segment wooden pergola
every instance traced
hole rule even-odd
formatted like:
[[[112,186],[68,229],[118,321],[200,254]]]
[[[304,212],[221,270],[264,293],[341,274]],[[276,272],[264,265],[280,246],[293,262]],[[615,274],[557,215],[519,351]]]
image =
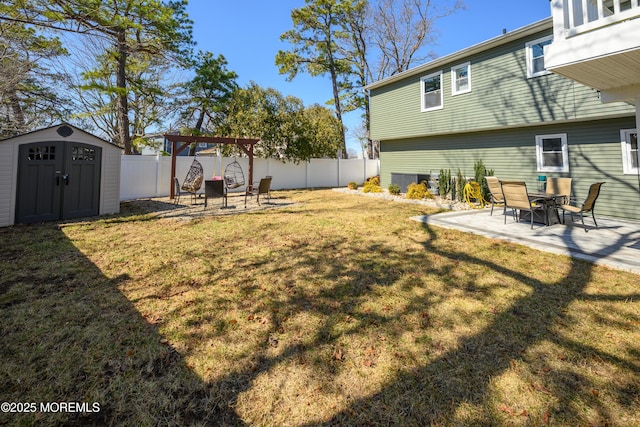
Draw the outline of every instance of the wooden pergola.
[[[191,144],[196,143],[221,144],[237,144],[243,152],[248,156],[249,160],[248,182],[250,187],[253,182],[253,168],[254,146],[260,139],[246,138],[216,137],[204,136],[165,134],[164,139],[172,143],[171,157],[171,174],[170,197],[172,200],[175,196],[175,189],[173,184],[176,170],[176,156]]]

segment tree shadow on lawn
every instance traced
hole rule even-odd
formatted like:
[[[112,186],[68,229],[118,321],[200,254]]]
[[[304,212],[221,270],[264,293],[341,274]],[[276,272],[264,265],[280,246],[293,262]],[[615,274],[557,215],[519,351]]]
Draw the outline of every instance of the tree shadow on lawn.
[[[579,374],[573,369],[551,372],[547,361],[540,358],[541,354],[529,354],[535,346],[545,341],[553,343],[561,352],[551,356],[561,361],[568,357],[584,358],[586,371],[591,360],[615,366],[628,377],[621,377],[612,399],[633,414],[639,403],[637,399],[640,389],[636,381],[637,366],[559,334],[558,329],[571,323],[571,316],[567,314],[569,304],[585,298],[594,301],[623,301],[629,298],[637,299],[639,295],[588,295],[583,292],[592,277],[593,264],[572,259],[570,269],[564,278],[554,283],[546,283],[536,278],[541,276],[538,271],[528,275],[507,269],[494,261],[456,252],[452,247],[444,249],[438,244],[437,235],[433,228],[425,223],[424,227],[430,238],[424,249],[429,255],[471,264],[514,279],[530,288],[530,293],[517,301],[508,309],[500,313],[479,333],[461,339],[458,344],[422,368],[403,374],[377,394],[354,402],[350,407],[336,415],[323,425],[355,425],[365,423],[401,425],[490,425],[502,424],[498,417],[506,415],[511,419],[506,423],[545,425],[582,423],[587,419],[599,425],[608,425],[614,414],[598,397],[598,386],[588,376]],[[513,408],[505,404],[498,408],[486,399],[492,391],[494,380],[507,370],[522,363],[537,366],[544,382],[534,379],[525,388],[540,393],[541,399],[547,401],[545,413],[531,414],[524,408]],[[485,408],[486,413],[472,414],[463,422],[456,418],[456,413],[468,404]],[[451,290],[461,288],[460,283],[450,279]],[[518,401],[518,396],[504,396],[504,402]],[[428,306],[428,301],[414,301],[413,304]],[[628,348],[631,359],[638,349]],[[612,328],[630,325],[610,324]],[[638,323],[637,317],[630,323]],[[523,256],[515,253],[511,256]]]
[[[525,290],[521,298],[509,301],[511,306],[488,314],[492,319],[478,332],[461,338],[453,345],[434,340],[423,347],[432,357],[429,363],[409,370],[401,370],[376,393],[349,401],[328,417],[309,416],[306,422],[292,417],[261,414],[262,418],[248,418],[259,424],[331,425],[496,425],[504,417],[533,424],[594,422],[603,424],[616,417],[597,395],[598,386],[591,376],[581,374],[573,368],[582,358],[587,366],[593,359],[626,372],[610,398],[631,413],[638,404],[633,398],[640,390],[634,383],[636,367],[623,360],[565,337],[557,331],[573,322],[567,308],[574,302],[583,299],[601,300],[598,295],[586,295],[583,291],[592,278],[593,264],[572,259],[565,275],[554,283],[545,282],[540,271],[530,275],[504,267],[497,262],[458,252],[451,241],[442,243],[435,230],[425,225],[428,239],[420,253],[400,253],[383,245],[371,244],[366,254],[348,253],[348,242],[326,241],[321,248],[308,248],[303,237],[291,244],[290,254],[296,254],[297,261],[281,266],[276,253],[271,256],[272,273],[285,276],[293,270],[317,271],[318,277],[332,281],[332,286],[314,291],[296,289],[295,282],[274,287],[261,297],[261,311],[269,314],[268,327],[258,332],[254,363],[216,380],[214,384],[223,394],[223,399],[237,407],[239,396],[251,392],[257,381],[282,366],[297,361],[310,364],[317,373],[311,381],[319,389],[341,391],[334,383],[345,369],[341,364],[347,358],[362,364],[362,351],[349,349],[349,344],[384,329],[395,343],[404,332],[396,321],[398,317],[423,317],[433,304],[429,294],[408,299],[401,313],[385,314],[363,308],[362,301],[385,286],[413,286],[407,272],[393,266],[404,265],[408,257],[420,272],[434,275],[452,293],[461,291],[471,298],[488,290],[475,284],[481,277],[470,273],[461,278],[455,274],[459,263],[477,267],[483,276],[489,274],[509,278]],[[531,408],[510,407],[508,402],[518,402],[518,396],[504,396],[505,405],[497,407],[496,390],[503,391],[495,383],[504,372],[520,365],[541,374],[520,385],[529,393],[538,394],[543,403],[530,414]],[[288,318],[301,313],[309,314],[322,319],[313,332],[298,340],[287,338]],[[262,269],[267,261],[241,255],[236,261],[236,269]],[[248,295],[257,291],[259,278],[233,284]],[[209,275],[214,283],[225,276],[212,265]],[[342,255],[335,262],[327,264],[326,253],[333,251]],[[497,243],[517,257],[517,244]],[[624,300],[635,295],[607,295],[602,300]],[[176,317],[190,317],[187,307],[177,307]],[[555,363],[571,357],[573,363],[565,369]],[[212,337],[194,332],[192,338],[206,341]],[[269,396],[263,396],[268,404],[284,412]],[[370,254],[389,259],[383,267]],[[459,412],[469,406],[477,408],[460,417]],[[272,339],[281,346],[276,353],[270,347]],[[297,388],[296,395],[302,405],[304,392]],[[542,349],[536,347],[547,342],[552,344]],[[475,313],[453,313],[461,317]],[[274,375],[276,381],[287,381]],[[282,400],[293,399],[282,395]]]
[[[108,278],[71,243],[57,224],[43,224],[0,229],[0,270],[4,271],[0,278],[0,402],[33,403],[28,409],[0,413],[0,425],[159,425],[230,422],[235,423],[235,415],[212,387],[208,386],[186,366],[182,356],[163,339],[156,326],[145,319],[117,287],[130,278],[126,274]],[[66,411],[57,402],[75,402],[85,405]],[[47,411],[41,412],[40,404],[52,404]]]
[[[84,256],[55,224],[1,229],[0,265],[8,272],[0,278],[0,400],[19,402],[99,402],[101,412],[80,414],[0,414],[0,424],[39,423],[66,425],[167,424],[242,425],[251,421],[257,424],[358,425],[500,424],[499,415],[485,399],[492,393],[493,381],[508,369],[522,363],[544,372],[548,361],[538,360],[533,348],[544,340],[555,344],[568,354],[556,354],[554,358],[571,357],[597,358],[626,372],[638,369],[607,354],[579,344],[557,333],[556,328],[572,321],[566,314],[570,304],[579,299],[600,297],[583,293],[593,274],[593,265],[573,260],[563,279],[550,283],[504,267],[500,263],[456,251],[452,241],[441,238],[442,232],[425,225],[427,241],[420,250],[403,251],[372,242],[365,251],[355,250],[338,236],[310,246],[310,237],[292,234],[286,249],[272,248],[268,260],[247,253],[235,257],[234,269],[266,272],[270,278],[280,277],[280,283],[262,286],[260,277],[239,279],[231,284],[237,292],[248,296],[261,293],[257,305],[245,308],[252,318],[235,321],[252,332],[248,346],[254,353],[251,363],[238,363],[227,373],[210,381],[194,371],[185,358],[192,355],[188,348],[172,347],[159,331],[154,312],[138,311],[146,302],[168,298],[160,291],[135,302],[126,297],[119,288],[129,276],[107,277]],[[422,275],[433,275],[449,292],[480,296],[487,290],[475,283],[488,273],[514,280],[527,290],[506,309],[496,311],[484,329],[448,345],[435,340],[423,346],[431,361],[410,370],[398,370],[374,393],[341,404],[327,416],[272,414],[260,399],[252,404],[260,411],[252,417],[238,409],[240,399],[282,365],[304,366],[315,373],[308,387],[326,390],[319,400],[339,391],[335,381],[347,368],[344,360],[361,356],[366,349],[349,349],[347,344],[386,332],[388,342],[399,343],[404,329],[398,318],[424,319],[426,329],[434,326],[424,314],[434,305],[431,293],[418,293],[400,304],[399,311],[370,310],[362,305],[373,293],[413,287]],[[608,408],[584,390],[598,389],[591,379],[569,370],[556,370],[542,381],[528,384],[545,398],[552,422],[577,424],[586,420],[577,400],[591,408],[590,419],[605,422],[611,418]],[[236,302],[214,292],[229,272],[219,270],[215,259],[204,256],[214,310],[194,317],[197,306],[176,300],[169,315],[182,320],[185,337],[199,343],[227,339],[229,325],[202,330],[201,325],[224,321],[225,313],[237,309]],[[633,408],[638,386],[621,380],[613,397],[620,407]],[[301,330],[297,339],[288,331],[295,316],[312,316],[319,321],[312,331]],[[301,290],[290,275],[292,271],[308,272],[308,279],[331,285]],[[468,404],[485,408],[460,422],[457,413]],[[458,263],[477,267],[482,273],[457,276]],[[265,327],[256,327],[258,309],[267,318]],[[544,414],[531,414],[532,424],[544,424]],[[511,252],[517,245],[498,243]],[[415,272],[404,271],[405,265],[416,265]],[[303,400],[303,389],[295,399]],[[333,251],[340,257],[326,257]]]

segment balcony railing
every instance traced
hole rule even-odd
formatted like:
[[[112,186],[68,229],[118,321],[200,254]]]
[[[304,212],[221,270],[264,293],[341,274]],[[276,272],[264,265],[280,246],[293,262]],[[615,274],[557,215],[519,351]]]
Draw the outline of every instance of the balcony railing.
[[[617,23],[623,21],[640,17],[640,0],[555,0],[553,3],[553,13],[554,21],[562,20],[566,37],[567,37]]]

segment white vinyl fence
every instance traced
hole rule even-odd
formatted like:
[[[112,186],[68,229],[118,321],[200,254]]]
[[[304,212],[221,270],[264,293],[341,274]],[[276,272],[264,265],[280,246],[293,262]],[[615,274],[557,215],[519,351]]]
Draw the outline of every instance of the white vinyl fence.
[[[265,176],[273,176],[271,187],[274,190],[285,189],[308,188],[341,187],[353,181],[361,184],[368,178],[379,174],[379,160],[357,159],[313,159],[309,162],[287,163],[272,159],[254,158],[253,179],[255,183]],[[121,165],[120,200],[155,197],[167,197],[170,193],[171,156],[139,156],[123,155]],[[241,165],[245,178],[248,183],[248,158],[225,158],[198,156],[198,161],[203,165],[205,180],[217,175],[222,175],[225,167],[235,160]],[[182,184],[195,157],[179,156],[176,159],[176,176]],[[236,190],[244,192],[244,187]],[[204,185],[200,191],[204,193]]]

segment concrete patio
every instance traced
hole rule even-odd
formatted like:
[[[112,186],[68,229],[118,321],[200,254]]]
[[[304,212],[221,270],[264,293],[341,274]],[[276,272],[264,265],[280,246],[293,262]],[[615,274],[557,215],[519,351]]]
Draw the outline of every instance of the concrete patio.
[[[505,225],[501,208],[496,208],[491,216],[488,209],[458,211],[413,217],[412,219],[431,225],[468,232],[475,234],[522,244],[540,250],[565,255],[618,269],[640,274],[640,223],[596,216],[599,228],[594,229],[592,217],[585,217],[587,233],[577,217],[574,224],[569,215],[566,218],[566,225],[556,224],[549,226],[535,223],[532,230],[527,222],[516,223],[512,215],[508,211]]]

